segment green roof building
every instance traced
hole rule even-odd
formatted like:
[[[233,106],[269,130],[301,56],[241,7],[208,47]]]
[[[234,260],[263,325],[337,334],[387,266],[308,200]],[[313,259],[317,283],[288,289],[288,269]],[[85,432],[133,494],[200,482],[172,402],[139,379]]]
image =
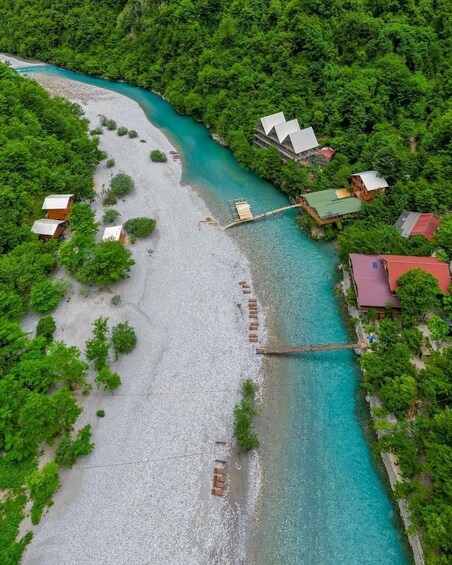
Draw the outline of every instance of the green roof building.
[[[356,216],[361,209],[362,203],[360,200],[351,195],[349,191],[344,189],[335,190],[334,188],[322,191],[302,194],[300,198],[300,202],[305,210],[315,219],[318,224],[322,225],[336,222],[349,215]]]

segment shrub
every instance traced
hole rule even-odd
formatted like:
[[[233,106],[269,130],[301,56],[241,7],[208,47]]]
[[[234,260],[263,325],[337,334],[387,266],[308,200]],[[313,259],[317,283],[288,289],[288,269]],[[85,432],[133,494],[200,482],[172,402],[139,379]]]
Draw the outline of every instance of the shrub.
[[[53,336],[56,330],[56,322],[52,316],[46,316],[41,318],[38,322],[36,329],[36,338],[41,336],[45,338],[48,342],[53,341]]]
[[[112,119],[108,119],[107,121],[106,119],[105,125],[109,131],[112,131],[116,129],[117,127],[117,123]]]
[[[137,341],[137,337],[134,328],[129,325],[127,321],[124,323],[120,323],[113,327],[112,334],[112,340],[116,361],[118,358],[120,353],[129,353],[135,348]]]
[[[98,410],[96,413],[97,416],[100,417],[104,417],[105,415],[105,411],[103,410]]]
[[[242,401],[234,408],[234,429],[238,445],[242,451],[247,451],[259,447],[259,440],[256,433],[253,428],[253,419],[257,413],[254,403],[254,398],[258,387],[249,378],[242,383]]]
[[[103,130],[102,127],[99,127],[92,129],[90,133],[92,134],[90,135],[99,135],[103,134]]]
[[[104,390],[109,391],[113,391],[117,389],[121,385],[121,381],[120,377],[117,373],[113,373],[106,365],[100,371],[95,379],[95,381],[98,387],[102,386]]]
[[[104,115],[100,115],[99,117],[100,125],[104,127],[107,125],[107,119]]]
[[[127,220],[124,224],[124,229],[127,233],[136,237],[144,237],[151,234],[154,230],[156,225],[156,221],[151,218],[140,217]]]
[[[30,296],[30,304],[33,310],[41,314],[49,312],[57,306],[61,297],[59,290],[54,286],[50,280],[45,280],[40,282],[39,282],[32,286]]]
[[[60,484],[58,476],[58,471],[57,464],[53,461],[46,464],[41,471],[36,470],[27,478],[27,484],[33,504],[31,511],[31,520],[34,525],[38,524],[40,520],[45,507],[52,505],[52,496],[58,488]]]
[[[112,178],[111,183],[111,190],[115,195],[119,196],[123,196],[130,192],[134,187],[134,182],[132,178],[128,175],[124,173],[118,173]]]
[[[129,130],[128,133],[128,137],[131,138],[136,138],[138,137],[138,133],[134,130]]]
[[[121,302],[121,296],[119,295],[114,295],[111,299],[111,304],[116,306],[120,304]]]
[[[108,209],[103,216],[102,221],[104,224],[113,223],[120,215],[120,214],[117,210],[113,209]]]
[[[107,168],[111,168],[115,166],[115,160],[112,158],[111,158],[107,160],[106,165]]]
[[[127,135],[128,131],[129,130],[125,127],[122,126],[118,128],[117,132],[118,136],[123,136]]]
[[[150,154],[150,159],[151,157],[152,162],[163,163],[167,161],[167,157],[162,151],[158,150],[152,150]]]
[[[116,204],[117,203],[117,199],[116,195],[111,191],[113,190],[108,190],[105,195],[103,199],[103,205],[106,206],[111,206]]]

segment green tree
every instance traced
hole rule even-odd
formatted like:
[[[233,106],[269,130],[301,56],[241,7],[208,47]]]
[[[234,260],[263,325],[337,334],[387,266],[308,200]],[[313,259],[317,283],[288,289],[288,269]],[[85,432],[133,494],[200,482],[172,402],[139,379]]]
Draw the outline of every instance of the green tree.
[[[137,337],[134,328],[129,325],[127,321],[123,323],[120,323],[113,327],[112,334],[112,340],[116,361],[118,358],[120,353],[129,353],[135,348],[137,341]]]
[[[53,310],[58,304],[61,298],[60,292],[58,290],[49,280],[44,280],[37,283],[32,286],[30,296],[30,304],[34,311],[42,314]]]
[[[436,234],[436,240],[439,246],[443,248],[447,254],[450,260],[452,257],[452,214],[449,214],[443,218],[438,232]]]
[[[387,346],[394,345],[398,340],[401,329],[399,323],[393,320],[386,318],[384,318],[379,325],[378,333],[379,341],[382,345]]]
[[[93,361],[95,368],[99,371],[106,366],[107,361],[110,348],[110,344],[107,339],[108,329],[108,318],[98,317],[93,323],[94,328],[93,331],[93,338],[87,341],[85,353],[88,360]]]
[[[50,506],[53,504],[52,497],[58,488],[60,484],[58,476],[58,468],[56,463],[52,461],[46,464],[42,469],[42,471],[35,471],[27,478],[27,484],[33,504],[31,511],[31,518],[34,525],[38,524],[46,506]]]
[[[408,410],[416,398],[417,394],[416,380],[411,375],[402,375],[400,376],[389,380],[380,388],[380,394],[385,406],[392,412],[402,412]]]
[[[40,318],[37,324],[36,329],[36,337],[42,336],[49,342],[53,341],[53,336],[56,330],[56,322],[52,316],[47,316]]]
[[[78,431],[76,438],[73,440],[69,434],[63,436],[55,452],[55,460],[60,466],[67,467],[72,467],[76,462],[78,457],[86,455],[90,453],[94,449],[94,445],[91,441],[91,427],[89,424]]]
[[[79,270],[77,274],[78,280],[83,284],[89,285],[94,284],[101,286],[108,285],[119,281],[127,277],[127,274],[135,263],[131,258],[131,252],[127,249],[118,241],[106,241],[97,244],[87,257],[83,265]]]
[[[439,316],[433,315],[428,322],[427,326],[430,332],[431,338],[439,343],[447,338],[449,331],[449,326],[446,321]]]
[[[96,384],[100,387],[102,386],[104,390],[110,391],[114,391],[121,385],[121,381],[120,376],[116,373],[111,372],[107,366],[104,366],[99,372],[95,380]]]
[[[415,269],[410,269],[397,280],[398,286],[396,290],[396,296],[400,299],[402,320],[407,324],[414,325],[424,317],[427,311],[435,308],[438,304],[438,295],[442,294],[437,279],[432,274],[417,268]]]
[[[17,318],[23,312],[24,308],[23,300],[16,292],[12,291],[6,291],[0,289],[0,311],[2,315],[10,319]]]
[[[72,388],[86,384],[86,376],[88,369],[88,365],[84,362],[80,360],[81,352],[76,346],[67,346],[63,341],[55,341],[49,347],[46,362],[50,368],[56,382],[62,383]]]

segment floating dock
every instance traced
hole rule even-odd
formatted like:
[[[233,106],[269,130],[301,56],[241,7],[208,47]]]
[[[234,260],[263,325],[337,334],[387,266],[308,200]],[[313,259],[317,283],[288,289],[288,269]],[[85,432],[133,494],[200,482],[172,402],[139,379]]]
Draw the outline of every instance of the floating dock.
[[[251,205],[244,199],[235,199],[231,208],[235,217],[234,221],[224,227],[224,229],[228,229],[237,225],[261,219],[278,214],[290,209],[303,207],[301,203],[298,203],[276,209],[254,216],[251,211]]]

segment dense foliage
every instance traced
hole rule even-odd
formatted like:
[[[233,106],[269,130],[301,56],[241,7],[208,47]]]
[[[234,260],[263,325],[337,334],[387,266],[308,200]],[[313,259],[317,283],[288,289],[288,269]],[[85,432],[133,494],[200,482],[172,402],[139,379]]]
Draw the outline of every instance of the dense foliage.
[[[50,99],[43,89],[33,81],[25,80],[4,65],[0,65],[0,252],[5,253],[32,239],[30,232],[31,221],[40,213],[43,196],[52,193],[74,193],[77,199],[92,198],[92,167],[100,160],[96,142],[87,137],[87,122],[80,120],[81,112],[79,107],[61,99]]]
[[[397,484],[396,496],[406,497],[412,514],[412,520],[422,535],[427,563],[441,565],[449,562],[452,555],[452,547],[450,543],[452,495],[450,479],[452,475],[452,421],[448,407],[452,396],[452,347],[441,352],[434,352],[431,358],[427,359],[425,368],[418,370],[411,361],[411,353],[417,354],[424,337],[417,329],[402,329],[399,321],[384,319],[379,323],[378,339],[373,352],[364,354],[360,360],[365,376],[365,388],[370,392],[378,394],[383,403],[384,411],[378,409],[378,417],[385,416],[387,410],[397,416],[398,422],[394,424],[393,420],[379,421],[376,426],[384,432],[376,448],[395,454],[405,480]]]
[[[186,112],[212,126],[232,148],[240,161],[292,193],[310,182],[313,188],[348,185],[350,172],[377,168],[386,176],[392,187],[384,207],[387,215],[393,218],[401,208],[441,211],[450,209],[452,196],[447,184],[451,171],[448,143],[452,114],[447,105],[447,62],[449,25],[447,3],[428,0],[419,4],[364,1],[322,3],[303,0],[236,0],[232,3],[219,0],[150,1],[63,0],[56,5],[48,0],[5,1],[0,8],[0,49],[46,60],[88,73],[123,80],[163,93],[180,112]],[[271,151],[258,150],[251,146],[252,130],[259,117],[279,110],[299,119],[301,126],[312,125],[324,144],[332,144],[339,152],[328,167],[309,182],[306,172],[288,163],[282,167]]]
[[[31,539],[31,533],[19,540],[19,526],[24,516],[28,494],[33,503],[31,514],[33,523],[38,522],[45,507],[51,503],[51,497],[58,485],[57,466],[51,461],[38,472],[38,452],[43,442],[53,443],[58,436],[70,433],[81,410],[71,392],[71,388],[85,386],[88,366],[81,360],[78,349],[52,339],[57,326],[51,317],[42,318],[37,324],[35,337],[22,331],[18,318],[31,307],[38,312],[47,312],[57,305],[61,297],[67,290],[67,281],[48,279],[56,265],[59,243],[55,241],[41,242],[30,232],[31,222],[42,215],[42,199],[49,193],[74,193],[77,199],[92,197],[92,171],[101,156],[96,143],[88,138],[86,121],[80,119],[81,111],[77,106],[59,99],[53,99],[37,84],[21,77],[4,65],[0,65],[0,487],[2,494],[0,505],[0,562],[11,564],[19,562],[25,546]]]

